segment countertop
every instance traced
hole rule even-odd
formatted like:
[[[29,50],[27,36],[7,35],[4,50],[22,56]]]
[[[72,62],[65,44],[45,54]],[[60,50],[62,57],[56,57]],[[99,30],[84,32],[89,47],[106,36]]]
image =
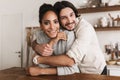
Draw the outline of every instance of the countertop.
[[[101,75],[91,74],[82,74],[78,73],[80,74],[77,73],[72,75],[62,76],[58,76],[54,75],[53,77],[53,75],[49,76],[51,75],[43,76],[34,77],[28,76],[26,75],[25,72],[24,68],[13,67],[13,68],[6,69],[4,70],[0,70],[0,80],[120,80],[120,77],[110,76]]]

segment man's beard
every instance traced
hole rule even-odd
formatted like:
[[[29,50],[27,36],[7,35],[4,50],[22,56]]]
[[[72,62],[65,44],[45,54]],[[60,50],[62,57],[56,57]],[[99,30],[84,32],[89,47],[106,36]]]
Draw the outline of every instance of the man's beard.
[[[64,27],[70,25],[71,24],[75,24],[76,26],[76,22],[74,20],[73,22],[65,24],[65,26],[61,25],[60,24],[61,27],[60,28],[65,30],[72,31],[75,29],[69,30],[66,28]]]
[[[74,23],[75,25],[75,21],[73,21],[73,22],[65,24],[65,26],[74,25],[74,27],[75,27]],[[70,30],[69,30],[66,28],[69,32],[70,31],[74,30],[74,28]],[[64,26],[64,28],[65,28],[65,27]]]
[[[75,21],[74,21],[70,23],[66,23],[65,26],[69,26],[71,24],[75,24]]]

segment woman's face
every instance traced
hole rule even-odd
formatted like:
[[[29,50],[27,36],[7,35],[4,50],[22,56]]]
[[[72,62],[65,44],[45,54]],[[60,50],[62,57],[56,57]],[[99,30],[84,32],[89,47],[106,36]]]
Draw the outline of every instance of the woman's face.
[[[55,38],[56,37],[58,32],[59,32],[59,25],[60,27],[57,15],[52,11],[49,11],[45,13],[42,20],[41,26],[42,30],[46,33],[48,37],[53,38]]]

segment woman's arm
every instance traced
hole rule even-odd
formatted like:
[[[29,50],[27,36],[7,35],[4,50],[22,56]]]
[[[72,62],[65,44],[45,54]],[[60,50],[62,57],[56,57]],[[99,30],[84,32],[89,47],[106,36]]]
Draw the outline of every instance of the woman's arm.
[[[28,75],[29,74],[32,76],[47,75],[56,75],[57,73],[57,69],[55,68],[43,68],[32,66],[34,67],[29,67],[28,71]]]

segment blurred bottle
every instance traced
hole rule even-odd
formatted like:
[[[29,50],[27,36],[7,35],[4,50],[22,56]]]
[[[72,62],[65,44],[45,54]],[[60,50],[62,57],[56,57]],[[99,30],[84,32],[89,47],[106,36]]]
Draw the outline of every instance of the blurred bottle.
[[[107,27],[108,26],[108,22],[106,17],[101,17],[100,19],[100,23],[101,27]]]

